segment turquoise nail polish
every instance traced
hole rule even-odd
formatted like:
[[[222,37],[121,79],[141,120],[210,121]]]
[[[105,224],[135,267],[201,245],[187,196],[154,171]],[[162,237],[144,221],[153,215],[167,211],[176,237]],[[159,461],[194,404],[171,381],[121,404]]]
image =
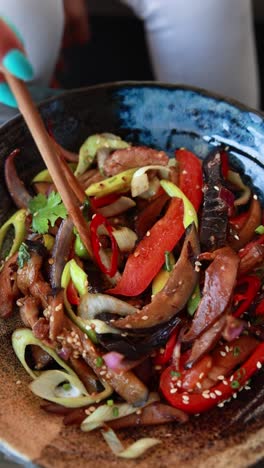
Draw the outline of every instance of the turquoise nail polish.
[[[11,49],[5,56],[2,61],[3,66],[12,74],[18,78],[25,80],[31,80],[33,77],[33,70],[25,55],[21,51],[17,49]]]
[[[0,103],[2,103],[10,107],[14,107],[15,108],[17,107],[17,103],[9,87],[6,83],[2,82],[0,84]]]

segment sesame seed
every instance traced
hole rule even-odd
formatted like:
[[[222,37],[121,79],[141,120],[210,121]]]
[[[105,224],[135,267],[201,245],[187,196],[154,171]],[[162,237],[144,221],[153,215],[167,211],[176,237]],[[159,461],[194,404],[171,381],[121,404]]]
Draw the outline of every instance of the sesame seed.
[[[220,355],[223,357],[227,356],[225,355],[227,354],[223,351],[220,351]]]
[[[260,361],[257,362],[257,367],[258,369],[262,368],[262,365]]]
[[[224,380],[224,376],[222,375],[220,375],[216,378],[219,380]]]
[[[237,233],[236,235],[235,233],[234,237],[237,241],[238,240],[240,239]]]
[[[182,174],[188,174],[187,170],[182,170]]]
[[[161,370],[162,366],[160,365],[156,365],[155,368],[155,370]]]
[[[217,405],[220,409],[221,408],[224,406],[224,402],[222,402]]]
[[[91,406],[90,408],[89,406],[89,411],[92,412],[93,412],[97,409],[93,406]]]
[[[126,323],[125,328],[132,328],[132,325],[131,324],[127,324]]]
[[[215,399],[216,398],[216,394],[213,392],[210,393],[210,398]]]
[[[217,191],[219,191],[219,187],[218,186],[214,186],[214,189]]]
[[[182,381],[180,380],[175,384],[179,387],[183,386],[182,385]]]
[[[251,387],[247,385],[243,388],[246,390],[251,390]]]
[[[140,415],[142,413],[142,409],[138,409],[136,412],[137,415]]]
[[[225,351],[228,353],[230,350],[229,346],[225,346]]]
[[[147,319],[148,321],[148,315],[147,317],[146,315],[142,317],[142,320],[146,321]]]
[[[217,396],[221,396],[222,394],[223,393],[219,390],[217,389],[216,388],[215,393]]]
[[[63,306],[62,305],[61,303],[59,304],[55,307],[55,311],[57,311],[61,310]]]
[[[107,371],[103,370],[101,372],[100,370],[100,375],[103,376],[107,373],[105,372]]]
[[[90,415],[90,410],[89,409],[85,409],[85,413],[86,415]]]
[[[228,384],[229,383],[225,380],[223,380],[223,384],[227,386]]]
[[[237,393],[234,393],[233,396],[234,399],[238,398],[237,397]]]
[[[199,375],[199,380],[201,380],[204,376],[204,372],[201,372]]]
[[[17,380],[16,383],[16,385],[20,385],[22,383],[21,380]]]
[[[185,403],[186,405],[189,404],[189,401],[185,400],[182,401],[184,405]]]
[[[258,198],[258,197],[255,193],[253,196],[254,201],[255,200],[259,199]]]
[[[52,258],[51,257],[48,261],[48,262],[51,266],[54,262],[54,259]]]
[[[210,398],[210,395],[208,393],[204,392],[203,391],[202,396],[203,398],[208,399]]]
[[[183,395],[182,398],[183,400],[188,401],[189,401],[189,396],[187,395]]]
[[[164,354],[165,350],[164,348],[160,348],[159,352],[160,354]]]
[[[150,235],[150,231],[147,231],[146,236],[149,237]]]
[[[134,255],[134,257],[138,258],[137,257],[139,256],[139,252],[135,252]]]
[[[197,388],[201,389],[202,387],[201,383],[199,382],[196,383]]]
[[[172,388],[170,391],[171,394],[173,394],[177,392],[177,389],[176,388]]]
[[[229,382],[232,382],[234,378],[234,375],[232,375],[229,380],[231,381]]]

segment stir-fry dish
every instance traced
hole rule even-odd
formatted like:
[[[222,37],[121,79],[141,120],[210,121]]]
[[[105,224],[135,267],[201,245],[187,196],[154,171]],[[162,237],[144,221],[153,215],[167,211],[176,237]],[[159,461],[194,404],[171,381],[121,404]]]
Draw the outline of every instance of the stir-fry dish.
[[[44,411],[63,415],[63,423],[79,425],[82,431],[99,430],[115,454],[125,458],[134,458],[161,441],[150,437],[141,439],[125,448],[115,432],[121,428],[157,425],[169,422],[184,423],[193,416],[225,405],[242,390],[250,390],[250,379],[261,368],[264,361],[264,232],[262,207],[257,195],[232,163],[227,147],[214,148],[203,161],[185,148],[177,149],[172,159],[163,151],[141,146],[133,146],[117,136],[105,133],[89,136],[77,155],[65,150],[54,142],[63,162],[62,166],[83,195],[83,228],[81,234],[75,227],[47,170],[38,173],[27,188],[16,172],[17,149],[7,157],[5,167],[6,184],[17,209],[0,229],[1,267],[0,317],[4,319],[19,313],[22,325],[13,332],[12,344],[15,354],[32,379],[30,389],[37,396]],[[83,231],[89,242],[83,243]]]

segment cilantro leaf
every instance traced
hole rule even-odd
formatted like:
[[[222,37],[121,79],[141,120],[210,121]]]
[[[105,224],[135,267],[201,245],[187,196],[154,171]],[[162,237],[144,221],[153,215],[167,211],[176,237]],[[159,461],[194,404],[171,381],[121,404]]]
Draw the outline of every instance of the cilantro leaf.
[[[256,233],[260,235],[264,234],[264,227],[263,225],[259,225],[255,230],[255,234]]]
[[[18,252],[18,256],[17,260],[18,266],[20,269],[28,262],[30,258],[30,254],[28,248],[28,246],[23,242],[22,242],[19,248]]]
[[[65,207],[61,200],[60,194],[52,191],[47,198],[44,194],[39,194],[29,201],[29,209],[32,215],[32,229],[40,234],[47,233],[49,228],[49,223],[53,227],[58,218],[66,218],[67,212]]]

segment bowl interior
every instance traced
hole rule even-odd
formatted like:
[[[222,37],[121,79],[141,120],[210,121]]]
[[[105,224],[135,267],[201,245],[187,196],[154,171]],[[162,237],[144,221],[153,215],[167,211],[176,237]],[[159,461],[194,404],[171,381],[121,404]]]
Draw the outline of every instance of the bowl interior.
[[[209,94],[204,91],[177,86],[162,85],[146,83],[118,83],[74,91],[47,101],[40,106],[43,119],[52,126],[55,138],[60,144],[68,149],[77,150],[88,135],[103,132],[113,132],[134,143],[149,145],[166,151],[172,156],[177,147],[187,147],[203,159],[212,147],[221,144],[229,147],[233,161],[240,169],[262,199],[264,192],[264,120],[261,114],[240,105]],[[253,393],[244,391],[226,407],[216,409],[205,415],[192,419],[188,424],[180,427],[169,425],[149,430],[126,431],[125,437],[136,438],[144,434],[161,437],[164,443],[136,463],[141,466],[177,466],[192,466],[201,463],[224,465],[228,462],[232,466],[244,466],[255,461],[264,455],[262,420],[264,409],[262,404],[264,376],[260,373],[252,382]],[[67,467],[74,459],[78,466],[96,466],[107,461],[108,466],[123,466],[122,461],[116,460],[94,434],[82,434],[78,429],[62,427],[60,418],[41,413],[38,399],[31,395],[25,384],[19,393],[16,381],[29,382],[13,356],[9,337],[16,323],[14,319],[0,325],[1,353],[4,360],[9,356],[8,363],[0,370],[1,399],[7,399],[9,409],[15,404],[20,415],[17,421],[6,415],[5,422],[0,423],[0,435],[8,447],[15,449],[27,458],[45,466],[54,466],[54,456],[57,461],[56,466]],[[43,165],[36,148],[21,118],[16,118],[0,129],[0,224],[6,219],[14,208],[4,183],[4,160],[13,149],[19,147],[21,151],[17,164],[19,174],[26,183]],[[26,426],[32,440],[25,440],[24,433]]]

